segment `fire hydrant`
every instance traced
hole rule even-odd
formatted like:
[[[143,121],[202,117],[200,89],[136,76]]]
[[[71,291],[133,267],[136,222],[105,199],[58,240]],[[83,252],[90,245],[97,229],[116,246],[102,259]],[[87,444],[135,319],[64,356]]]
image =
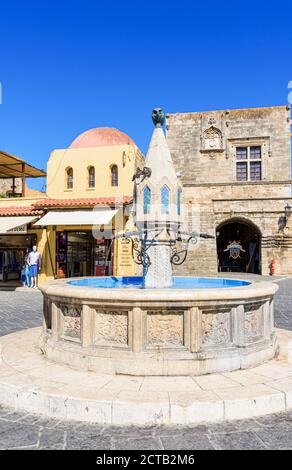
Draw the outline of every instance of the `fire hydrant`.
[[[274,275],[275,273],[275,259],[272,259],[270,265],[270,275]]]

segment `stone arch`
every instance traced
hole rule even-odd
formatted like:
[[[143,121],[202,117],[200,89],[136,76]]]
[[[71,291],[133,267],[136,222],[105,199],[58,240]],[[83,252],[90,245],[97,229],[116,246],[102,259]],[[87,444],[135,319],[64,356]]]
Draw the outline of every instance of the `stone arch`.
[[[221,228],[224,225],[228,223],[237,223],[235,222],[242,223],[248,225],[252,227],[262,235],[262,231],[258,225],[252,220],[246,217],[240,216],[232,216],[234,217],[225,218],[219,222],[219,220],[216,226],[216,230]]]
[[[249,272],[257,274],[261,274],[261,251],[262,233],[259,227],[251,220],[243,217],[233,217],[224,220],[219,223],[216,228],[216,241],[217,249],[218,271],[221,272],[227,271],[234,272]],[[227,247],[233,242],[237,242],[239,247],[233,256],[239,255],[234,259]]]

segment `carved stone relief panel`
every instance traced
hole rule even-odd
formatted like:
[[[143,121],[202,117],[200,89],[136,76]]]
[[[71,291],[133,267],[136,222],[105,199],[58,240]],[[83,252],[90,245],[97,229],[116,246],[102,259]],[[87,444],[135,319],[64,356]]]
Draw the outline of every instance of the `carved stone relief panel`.
[[[95,310],[95,320],[94,343],[96,345],[105,345],[128,346],[128,311],[99,310]]]
[[[220,308],[220,310],[215,307],[211,309],[203,309],[202,314],[202,347],[209,347],[221,345],[225,345],[231,342],[231,309]]]
[[[263,303],[255,302],[255,303],[244,305],[244,330],[245,338],[247,342],[257,340],[263,337],[263,331],[264,327],[263,322]]]
[[[63,320],[62,324],[63,324],[61,336],[71,339],[76,340],[81,340],[81,318],[82,306],[78,305],[59,304],[58,308],[61,312],[63,316]]]
[[[147,345],[151,347],[160,346],[160,347],[179,346],[184,346],[184,310],[174,310],[170,314],[169,310],[155,310],[147,312],[146,328],[147,332]]]

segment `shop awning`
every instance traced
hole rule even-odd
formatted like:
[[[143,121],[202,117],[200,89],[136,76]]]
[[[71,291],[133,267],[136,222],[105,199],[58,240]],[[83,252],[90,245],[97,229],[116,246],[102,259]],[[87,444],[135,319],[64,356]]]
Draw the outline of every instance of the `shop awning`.
[[[36,220],[38,218],[35,216],[23,216],[21,217],[17,216],[11,217],[0,217],[0,232],[1,234],[8,233],[13,230],[17,233],[17,229],[22,227]]]
[[[30,177],[34,178],[37,177],[45,177],[46,173],[42,170],[30,165],[20,158],[0,150],[0,178],[9,178],[26,177]]]
[[[34,225],[46,226],[59,225],[104,225],[108,224],[117,213],[119,209],[100,209],[96,210],[78,210],[66,211],[68,210],[60,211],[50,211],[35,223]]]

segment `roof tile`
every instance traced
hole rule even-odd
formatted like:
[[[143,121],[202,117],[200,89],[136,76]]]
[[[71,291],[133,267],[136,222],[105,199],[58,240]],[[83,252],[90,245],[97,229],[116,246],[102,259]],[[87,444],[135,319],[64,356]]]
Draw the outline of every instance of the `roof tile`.
[[[64,207],[76,208],[85,207],[93,207],[96,205],[116,205],[130,204],[132,201],[132,197],[126,196],[121,196],[119,197],[108,197],[90,198],[68,199],[43,199],[36,201],[32,204],[28,206],[16,206],[0,207],[0,216],[13,216],[36,215],[42,215],[45,208]]]
[[[42,215],[43,211],[38,209],[36,209],[31,205],[29,206],[19,206],[1,207],[0,210],[0,217],[3,216],[13,216],[38,215]]]
[[[128,204],[132,202],[132,197],[126,196],[121,196],[117,197],[106,197],[90,198],[68,199],[45,199],[34,202],[34,208],[57,207],[85,207],[99,205],[97,204],[103,205],[124,204]]]

